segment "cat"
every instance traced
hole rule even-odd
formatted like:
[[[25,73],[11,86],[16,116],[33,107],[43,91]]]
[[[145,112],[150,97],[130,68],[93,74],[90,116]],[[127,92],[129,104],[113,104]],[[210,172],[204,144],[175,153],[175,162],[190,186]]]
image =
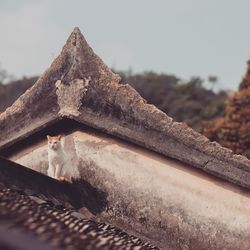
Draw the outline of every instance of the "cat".
[[[78,169],[73,169],[74,167],[70,162],[64,150],[64,146],[62,141],[62,137],[61,135],[55,136],[51,136],[47,135],[48,145],[48,156],[49,166],[47,172],[48,176],[49,176],[58,180],[72,182],[72,178],[77,178],[79,174]]]

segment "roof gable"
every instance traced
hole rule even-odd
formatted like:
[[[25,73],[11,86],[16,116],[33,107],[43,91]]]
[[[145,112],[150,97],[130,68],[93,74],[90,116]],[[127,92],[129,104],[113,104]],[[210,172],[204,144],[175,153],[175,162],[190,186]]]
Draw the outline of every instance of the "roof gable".
[[[78,28],[75,28],[66,43],[61,53],[52,64],[31,88],[22,95],[13,105],[0,115],[0,150],[7,147],[61,119],[71,119],[142,146],[149,149],[199,168],[245,187],[250,187],[250,162],[245,157],[233,154],[231,150],[222,147],[218,144],[210,142],[207,138],[181,123],[174,122],[171,118],[154,106],[147,104],[143,98],[129,85],[120,83],[121,79],[118,75],[113,73],[91,49]]]

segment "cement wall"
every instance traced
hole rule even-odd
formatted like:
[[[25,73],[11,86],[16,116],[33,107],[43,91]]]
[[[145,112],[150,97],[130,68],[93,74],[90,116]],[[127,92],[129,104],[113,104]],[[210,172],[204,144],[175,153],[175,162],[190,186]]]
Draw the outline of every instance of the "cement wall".
[[[74,165],[78,165],[81,176],[93,186],[107,193],[108,204],[104,211],[97,215],[102,220],[106,220],[131,232],[149,239],[164,249],[250,249],[250,196],[248,192],[177,161],[172,160],[152,152],[99,133],[92,133],[78,130],[66,136],[65,141],[65,150]],[[9,159],[46,174],[47,165],[48,167],[46,136],[43,141],[37,142],[23,149]]]

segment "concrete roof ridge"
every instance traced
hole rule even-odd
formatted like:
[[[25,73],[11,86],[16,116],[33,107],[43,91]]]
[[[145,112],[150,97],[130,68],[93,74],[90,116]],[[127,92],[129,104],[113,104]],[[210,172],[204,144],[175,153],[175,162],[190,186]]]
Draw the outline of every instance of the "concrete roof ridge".
[[[134,143],[167,156],[199,168],[250,189],[250,161],[243,156],[235,155],[228,149],[222,147],[218,144],[210,141],[205,137],[182,123],[174,122],[171,118],[151,104],[147,104],[137,91],[127,84],[120,84],[121,79],[119,75],[113,73],[93,51],[81,33],[79,28],[75,28],[69,37],[61,52],[51,65],[30,89],[25,92],[17,101],[0,116],[0,150],[6,148],[59,120],[68,118]]]

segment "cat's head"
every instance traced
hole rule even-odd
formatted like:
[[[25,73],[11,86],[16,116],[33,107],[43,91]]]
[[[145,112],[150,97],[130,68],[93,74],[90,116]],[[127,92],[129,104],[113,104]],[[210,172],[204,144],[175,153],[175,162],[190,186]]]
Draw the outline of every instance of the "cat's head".
[[[57,151],[60,147],[61,149],[62,144],[61,146],[61,135],[55,136],[51,136],[47,135],[48,145],[49,149],[51,149],[55,151]]]

